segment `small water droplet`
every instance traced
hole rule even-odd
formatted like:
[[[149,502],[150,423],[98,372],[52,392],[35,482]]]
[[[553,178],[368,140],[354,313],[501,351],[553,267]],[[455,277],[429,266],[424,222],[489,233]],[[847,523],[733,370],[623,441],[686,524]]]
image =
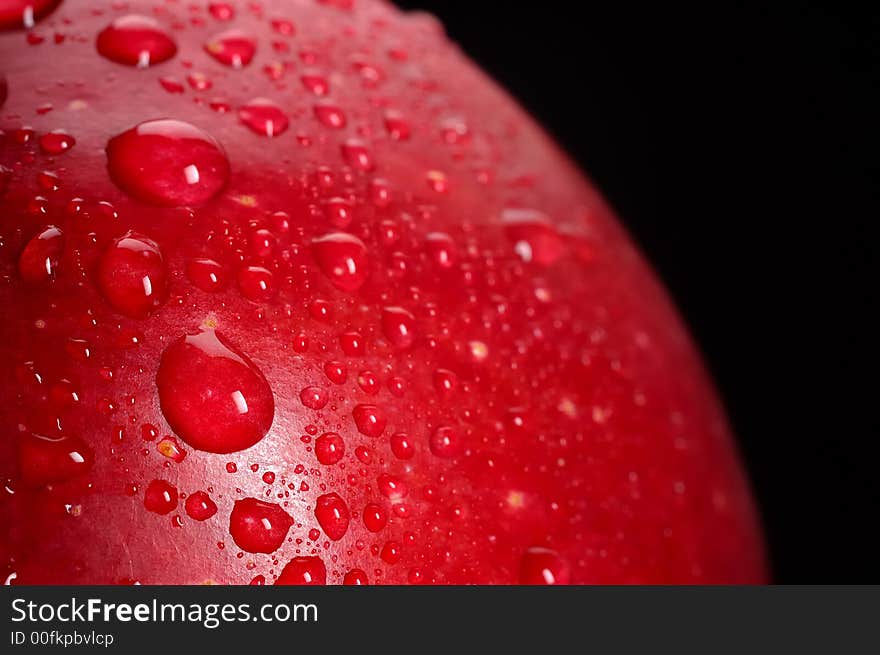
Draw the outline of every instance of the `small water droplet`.
[[[76,143],[74,137],[62,130],[55,130],[41,136],[39,142],[41,150],[47,154],[56,155],[64,153],[73,147]]]
[[[97,272],[97,282],[103,296],[116,311],[133,318],[144,318],[163,303],[167,294],[167,272],[162,254],[157,243],[148,238],[130,231],[129,233],[115,240],[103,253]]]
[[[393,110],[387,110],[384,116],[384,125],[390,137],[395,140],[402,141],[410,139],[411,129],[409,123],[400,112]]]
[[[168,346],[162,355],[156,380],[162,412],[175,433],[194,448],[212,453],[227,453],[242,450],[255,444],[267,434],[274,417],[274,399],[267,381],[255,364],[213,330],[207,329],[195,334],[181,337]]]
[[[388,519],[387,513],[383,507],[375,503],[369,503],[364,507],[363,516],[363,521],[366,528],[371,532],[375,533],[381,531],[387,523]]]
[[[390,437],[390,446],[393,454],[399,459],[406,460],[412,458],[415,452],[415,448],[410,436],[403,432],[397,432]]]
[[[402,554],[400,545],[394,541],[387,541],[384,545],[380,553],[380,556],[382,560],[391,565],[396,564],[400,559]]]
[[[206,292],[215,292],[223,289],[227,282],[227,278],[225,270],[222,265],[212,259],[200,258],[191,260],[187,264],[187,275],[190,281],[198,288]]]
[[[117,63],[144,68],[169,60],[177,53],[177,46],[173,38],[157,21],[149,17],[133,14],[117,18],[98,35],[96,43],[98,52],[106,58]]]
[[[166,480],[154,479],[148,485],[145,491],[144,501],[144,507],[151,512],[162,515],[166,515],[178,507],[178,490]]]
[[[284,568],[275,582],[276,585],[326,585],[326,567],[322,559],[316,556],[302,556],[293,558]]]
[[[412,313],[400,307],[385,307],[382,311],[382,317],[381,321],[384,334],[394,346],[400,349],[408,349],[413,345],[415,338],[415,318]]]
[[[344,159],[349,166],[358,170],[366,172],[373,170],[375,165],[371,152],[363,142],[357,139],[349,139],[341,145],[342,154]]]
[[[29,486],[38,486],[65,481],[87,472],[91,467],[94,460],[93,452],[85,442],[77,437],[61,436],[53,437],[35,434],[30,434],[21,438],[18,444],[18,461],[20,478]]]
[[[501,218],[507,236],[514,245],[514,249],[523,261],[535,263],[542,266],[548,266],[552,264],[562,255],[565,245],[559,233],[544,214],[538,211],[530,209],[507,209],[502,212]]]
[[[274,277],[273,273],[264,267],[256,266],[245,266],[239,270],[237,280],[239,289],[244,297],[254,302],[263,302],[269,300],[275,295],[276,289],[274,283]]]
[[[442,458],[449,458],[453,457],[459,453],[461,449],[461,441],[458,432],[451,427],[447,426],[440,426],[435,429],[430,438],[429,444],[431,452],[435,455]]]
[[[353,415],[356,426],[359,432],[367,436],[375,438],[381,435],[384,431],[387,424],[387,420],[384,413],[378,406],[370,404],[357,404],[353,410]]]
[[[222,64],[239,69],[251,63],[256,51],[256,41],[250,36],[238,30],[232,29],[216,35],[207,42],[204,47],[209,54]]]
[[[570,571],[568,565],[557,552],[546,548],[538,547],[533,547],[526,550],[520,561],[519,583],[526,585],[565,585],[570,583]]]
[[[332,465],[337,463],[343,458],[345,451],[345,442],[339,434],[332,432],[328,432],[323,434],[315,440],[314,450],[316,457],[321,464],[328,465]]]
[[[303,405],[311,409],[318,410],[322,409],[326,405],[329,400],[329,395],[326,390],[320,387],[312,386],[303,388],[300,394],[300,398]]]
[[[366,574],[363,570],[355,568],[348,571],[343,578],[343,585],[368,585],[368,579]]]
[[[312,250],[321,269],[338,289],[349,292],[355,291],[363,285],[368,275],[368,260],[366,247],[362,241],[354,236],[346,233],[336,232],[312,240]]]
[[[315,115],[321,124],[327,127],[335,129],[340,129],[346,126],[346,116],[340,108],[334,104],[325,102],[316,104],[313,109]]]
[[[214,197],[225,185],[229,176],[229,160],[220,145],[209,135],[195,126],[178,120],[163,119],[144,122],[112,138],[107,145],[108,169],[115,184],[139,200],[152,204],[168,206],[199,205]]]
[[[255,98],[239,108],[238,114],[240,121],[254,132],[262,136],[273,137],[279,136],[289,128],[289,119],[282,109],[272,101],[266,98]]]
[[[246,552],[255,553],[272,553],[281,547],[288,532],[293,523],[293,519],[280,505],[266,502],[253,498],[247,498],[236,501],[230,515],[229,532],[237,546]]]
[[[47,226],[36,235],[30,239],[19,257],[18,266],[19,273],[24,281],[35,284],[52,280],[56,274],[64,243],[63,232],[55,226]]]
[[[338,541],[344,536],[348,529],[350,518],[349,510],[343,499],[337,493],[330,493],[319,496],[316,501],[315,516],[324,533],[333,541]]]
[[[234,6],[226,2],[209,2],[208,9],[211,15],[216,19],[222,21],[231,21],[235,16],[235,10]]]
[[[215,515],[217,511],[217,505],[205,491],[200,490],[191,494],[185,501],[185,509],[188,516],[197,521],[204,521]]]

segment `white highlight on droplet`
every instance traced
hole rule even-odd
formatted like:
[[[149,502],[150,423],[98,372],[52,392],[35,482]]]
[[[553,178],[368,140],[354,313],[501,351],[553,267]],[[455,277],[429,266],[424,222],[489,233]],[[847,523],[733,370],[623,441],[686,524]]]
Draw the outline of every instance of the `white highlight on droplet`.
[[[198,168],[192,164],[184,168],[184,173],[187,183],[191,185],[196,184],[200,181],[200,174]]]
[[[240,390],[235,390],[231,395],[233,401],[236,407],[237,411],[241,414],[246,414],[249,410],[247,402]]]

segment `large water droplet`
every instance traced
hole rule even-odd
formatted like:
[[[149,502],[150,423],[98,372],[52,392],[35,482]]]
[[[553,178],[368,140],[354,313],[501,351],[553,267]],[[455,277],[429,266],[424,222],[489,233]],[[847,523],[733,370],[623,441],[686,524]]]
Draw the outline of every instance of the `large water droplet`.
[[[152,204],[167,206],[198,205],[210,200],[225,186],[229,176],[229,161],[220,144],[204,131],[186,122],[169,119],[144,121],[133,128],[114,137],[107,143],[108,171],[116,185],[139,200]]]
[[[20,476],[27,485],[37,486],[64,481],[87,472],[93,463],[93,452],[80,438],[64,436],[53,437],[35,434],[22,437],[18,444],[18,459]]]
[[[368,260],[366,247],[361,240],[347,233],[332,233],[312,240],[312,250],[321,269],[336,287],[344,291],[353,292],[360,288],[366,280],[368,272]]]
[[[350,522],[350,515],[348,507],[342,498],[337,493],[330,493],[319,496],[316,501],[315,516],[324,533],[333,541],[339,541],[346,533]]]
[[[97,272],[97,281],[102,294],[114,309],[132,318],[143,318],[163,303],[167,294],[167,273],[163,257],[158,244],[146,237],[130,232],[112,243],[103,254]]]
[[[18,264],[19,272],[23,280],[30,283],[40,283],[53,279],[56,273],[64,242],[62,230],[54,226],[48,226],[30,239],[20,255]]]
[[[293,523],[293,519],[280,505],[269,503],[253,498],[245,498],[235,502],[230,518],[229,531],[235,543],[243,550],[252,553],[271,553],[275,551],[282,545],[287,534]]]
[[[256,50],[256,41],[250,36],[238,30],[233,29],[221,33],[215,36],[206,43],[204,47],[207,52],[222,64],[236,68],[241,68],[248,65],[254,57]]]
[[[183,336],[167,347],[162,356],[157,376],[157,384],[161,408],[166,419],[176,434],[194,448],[212,453],[227,453],[242,450],[255,444],[267,434],[274,417],[274,399],[268,383],[262,373],[247,356],[236,349],[214,330],[206,329],[197,334]]]
[[[568,565],[559,554],[552,550],[540,547],[533,547],[526,550],[520,561],[519,583],[526,585],[564,585],[570,583],[570,571]]]
[[[262,136],[273,137],[278,136],[287,130],[289,126],[289,119],[282,109],[276,104],[267,98],[255,98],[239,108],[238,116],[241,122],[253,131]]]
[[[322,558],[315,556],[294,557],[284,568],[274,584],[279,585],[326,585],[326,568]]]
[[[127,15],[116,19],[98,35],[96,44],[98,52],[106,58],[118,63],[143,68],[166,61],[174,56],[177,51],[176,43],[169,33],[154,19],[140,15]]]

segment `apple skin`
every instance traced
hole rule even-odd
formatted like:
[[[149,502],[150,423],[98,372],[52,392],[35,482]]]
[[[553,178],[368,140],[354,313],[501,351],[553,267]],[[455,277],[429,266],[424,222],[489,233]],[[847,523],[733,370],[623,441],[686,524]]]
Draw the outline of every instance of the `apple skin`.
[[[375,2],[264,1],[237,5],[230,20],[222,3],[90,3],[64,2],[31,30],[0,33],[0,55],[9,92],[0,113],[0,264],[0,394],[0,477],[7,479],[0,503],[0,562],[10,583],[258,584],[287,583],[760,583],[768,580],[760,526],[725,415],[691,339],[664,291],[597,190],[524,111],[451,44],[434,18]],[[109,140],[155,118],[182,121],[203,131],[229,159],[228,176],[216,165],[206,192],[159,205],[125,185],[160,181],[189,152],[135,172],[140,151],[108,172]],[[148,16],[176,41],[176,54],[144,69],[113,61],[96,51],[96,38],[113,20],[130,13]],[[211,391],[237,384],[258,401],[238,425],[226,406],[200,405]],[[253,60],[239,67],[220,59],[242,44],[216,46],[218,35],[232,28],[254,40]],[[214,330],[227,359],[192,356],[187,339]],[[156,287],[146,305],[129,284],[143,269]],[[136,249],[110,252],[125,238],[139,240]]]

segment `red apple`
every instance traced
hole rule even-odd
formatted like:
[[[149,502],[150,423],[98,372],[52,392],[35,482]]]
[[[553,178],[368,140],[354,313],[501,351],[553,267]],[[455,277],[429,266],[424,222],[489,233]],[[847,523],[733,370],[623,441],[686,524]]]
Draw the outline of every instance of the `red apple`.
[[[43,3],[0,1],[0,55],[9,89],[0,116],[0,228],[1,476],[7,480],[0,504],[0,562],[12,583],[605,583],[761,582],[766,579],[762,540],[750,495],[721,406],[686,330],[661,287],[597,191],[520,108],[449,43],[435,19],[371,1],[81,2]],[[22,4],[38,6],[31,31],[19,29]]]

